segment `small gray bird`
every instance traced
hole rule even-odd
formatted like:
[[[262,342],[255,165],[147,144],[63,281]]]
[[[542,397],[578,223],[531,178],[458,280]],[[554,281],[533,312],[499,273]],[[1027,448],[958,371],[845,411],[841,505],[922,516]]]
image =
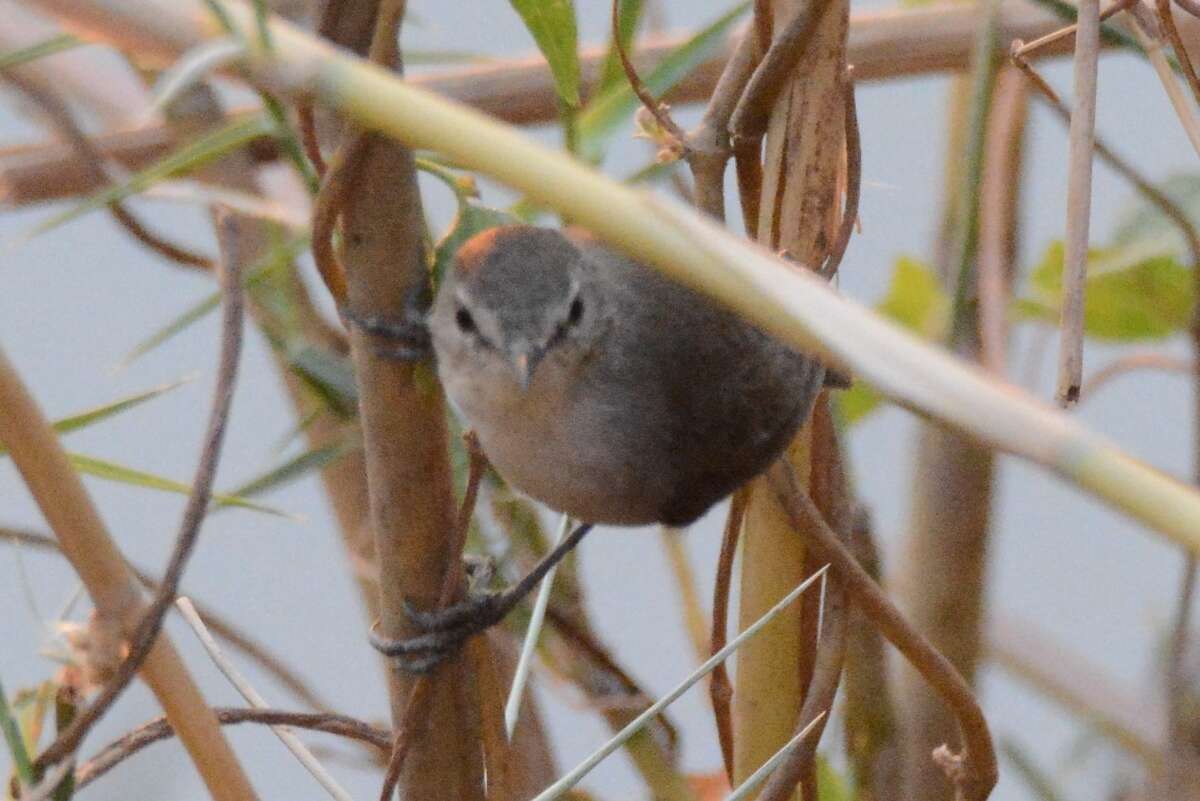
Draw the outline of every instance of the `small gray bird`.
[[[487,458],[510,484],[548,506],[587,523],[687,525],[741,485],[767,468],[781,453],[808,416],[825,377],[821,363],[778,342],[704,296],[601,246],[585,233],[518,225],[489,229],[465,243],[439,289],[427,322],[438,372],[450,400],[477,435]],[[432,664],[434,654],[502,618],[591,527],[581,526],[522,581],[503,593],[481,596],[443,613],[413,613],[413,620],[429,633],[407,641],[374,641],[386,653],[414,658],[408,666]]]
[[[707,298],[599,245],[584,234],[526,226],[509,226],[489,230],[468,240],[439,290],[429,322],[439,375],[451,401],[474,431],[490,461],[507,481],[527,494],[581,521],[624,525],[689,523],[775,460],[808,415],[824,375],[819,363],[786,347]]]

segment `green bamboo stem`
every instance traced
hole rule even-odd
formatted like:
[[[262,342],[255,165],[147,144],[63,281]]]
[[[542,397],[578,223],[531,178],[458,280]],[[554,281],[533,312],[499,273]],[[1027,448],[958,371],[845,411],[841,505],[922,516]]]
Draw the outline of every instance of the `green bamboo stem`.
[[[320,42],[285,20],[270,18],[273,50],[265,53],[250,35],[246,73],[254,80],[290,96],[308,95],[363,124],[412,147],[433,150],[513,187],[599,235],[615,248],[636,256],[676,280],[711,295],[786,342],[816,352],[873,385],[895,401],[999,449],[1027,458],[1189,549],[1200,553],[1200,495],[1175,479],[1136,460],[1108,440],[1026,394],[906,332],[857,303],[839,296],[827,284],[671,201],[618,184],[571,157],[539,145],[519,131],[465,107],[409,85],[397,76]],[[31,0],[31,4],[60,15],[76,28],[138,50],[141,56],[172,57],[223,32],[200,0]],[[236,26],[253,32],[254,10],[245,3],[229,0],[224,4]]]

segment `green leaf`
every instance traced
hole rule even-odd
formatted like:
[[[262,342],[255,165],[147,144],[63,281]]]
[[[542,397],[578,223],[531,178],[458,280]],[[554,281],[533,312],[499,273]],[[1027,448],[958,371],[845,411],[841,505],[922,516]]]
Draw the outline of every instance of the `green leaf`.
[[[275,124],[265,115],[251,115],[233,121],[186,144],[178,150],[130,176],[120,183],[102,190],[37,225],[26,236],[30,238],[47,232],[89,213],[143,191],[158,182],[192,170],[217,160],[261,137],[275,134]]]
[[[927,340],[943,339],[949,326],[952,307],[951,300],[935,273],[927,266],[909,257],[901,256],[896,262],[888,292],[876,308],[880,313]],[[851,388],[835,394],[838,417],[844,426],[852,426],[866,417],[878,408],[884,399],[873,387],[857,379]]]
[[[468,239],[485,230],[518,222],[518,218],[510,213],[464,198],[460,203],[458,212],[450,227],[434,248],[433,265],[433,283],[435,287],[439,286],[443,277],[453,261],[459,249]]]
[[[660,97],[679,83],[684,77],[709,56],[715,46],[721,42],[732,25],[750,6],[750,2],[742,2],[698,32],[665,57],[643,81],[653,95]],[[590,158],[597,159],[604,140],[611,135],[618,126],[632,115],[640,103],[626,81],[591,99],[578,120],[581,151]]]
[[[510,0],[512,6],[521,17],[547,61],[554,79],[559,97],[568,107],[577,108],[580,104],[580,70],[577,48],[577,31],[575,11],[572,0]]]
[[[935,273],[927,266],[909,257],[902,256],[897,260],[888,293],[876,309],[908,329],[928,339],[938,338],[944,335],[950,320],[950,300]]]
[[[136,407],[147,401],[157,398],[191,381],[194,377],[188,376],[143,392],[134,394],[86,411],[53,422],[54,429],[61,434],[81,429]],[[0,454],[7,450],[0,446]]]
[[[1192,271],[1167,254],[1144,256],[1144,248],[1130,247],[1089,251],[1085,289],[1084,328],[1086,334],[1095,339],[1127,342],[1160,339],[1185,329],[1190,322],[1194,300]],[[1058,320],[1062,299],[1063,244],[1055,241],[1047,250],[1042,260],[1029,276],[1029,293],[1014,305],[1014,312],[1020,316],[1054,323]]]
[[[25,785],[29,786],[34,784],[35,778],[31,760],[25,746],[23,738],[9,706],[2,682],[0,682],[0,726],[18,776]]]
[[[637,28],[641,20],[644,5],[643,0],[620,0],[618,11],[617,36],[624,51],[632,57],[632,48]],[[602,94],[625,81],[625,75],[616,46],[617,42],[611,41],[596,88],[596,95]]]
[[[133,408],[162,395],[190,381],[192,377],[185,377],[174,382],[160,386],[150,390],[132,395],[86,411],[55,421],[52,426],[58,433],[63,434],[84,428]],[[7,454],[9,450],[0,442],[0,456]]]
[[[106,480],[149,489],[186,495],[190,494],[191,488],[188,484],[77,453],[69,453],[68,456],[74,467],[82,473]],[[271,515],[283,517],[295,520],[296,516],[278,509],[253,502],[239,496],[214,493],[212,497],[216,506],[233,506]]]
[[[81,39],[69,34],[59,34],[27,47],[0,53],[0,73],[7,71],[36,60],[77,47],[85,43]]]
[[[231,494],[241,497],[251,497],[294,481],[311,472],[322,469],[349,453],[361,448],[361,442],[340,442],[309,450],[293,458],[232,490]]]

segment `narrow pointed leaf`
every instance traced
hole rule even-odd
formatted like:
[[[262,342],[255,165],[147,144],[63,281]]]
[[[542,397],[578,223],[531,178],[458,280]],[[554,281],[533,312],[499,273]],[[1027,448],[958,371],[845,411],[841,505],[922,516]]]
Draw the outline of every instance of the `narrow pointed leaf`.
[[[25,237],[30,238],[47,232],[89,213],[138,193],[159,181],[188,172],[219,159],[261,137],[272,134],[276,128],[271,120],[261,115],[252,115],[231,122],[186,144],[176,151],[115,185],[101,190],[75,205],[35,226]]]
[[[76,453],[68,453],[69,458],[77,470],[88,475],[110,481],[148,489],[185,495],[191,493],[191,488],[188,484],[100,459]],[[233,506],[271,515],[298,520],[296,516],[273,507],[255,503],[242,497],[213,493],[213,503],[218,506]]]
[[[258,495],[301,478],[311,472],[320,470],[336,461],[343,456],[360,448],[361,443],[348,441],[335,443],[306,451],[263,474],[250,480],[231,491],[234,496],[246,498]]]
[[[83,44],[83,41],[70,34],[59,34],[27,47],[0,53],[0,73],[60,52],[75,48]]]
[[[578,38],[574,3],[570,0],[510,0],[511,4],[520,16],[547,61],[554,79],[558,95],[565,105],[573,108],[580,106],[580,71],[577,48]]]
[[[0,726],[17,774],[25,785],[31,785],[35,782],[35,778],[31,761],[18,726],[11,712],[2,682],[0,682]]]

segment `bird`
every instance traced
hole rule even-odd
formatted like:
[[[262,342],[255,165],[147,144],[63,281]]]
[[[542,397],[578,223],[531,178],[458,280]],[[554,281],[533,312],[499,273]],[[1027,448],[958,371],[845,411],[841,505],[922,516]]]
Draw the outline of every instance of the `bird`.
[[[519,224],[491,227],[462,244],[422,323],[401,326],[409,339],[431,348],[438,375],[452,407],[477,437],[484,454],[505,481],[525,494],[582,523],[526,577],[503,593],[484,593],[442,612],[409,611],[423,635],[399,641],[372,640],[381,651],[423,665],[453,644],[499,620],[596,524],[685,526],[772,464],[808,418],[826,373],[818,359],[783,344],[708,297],[610,249],[586,231]]]

